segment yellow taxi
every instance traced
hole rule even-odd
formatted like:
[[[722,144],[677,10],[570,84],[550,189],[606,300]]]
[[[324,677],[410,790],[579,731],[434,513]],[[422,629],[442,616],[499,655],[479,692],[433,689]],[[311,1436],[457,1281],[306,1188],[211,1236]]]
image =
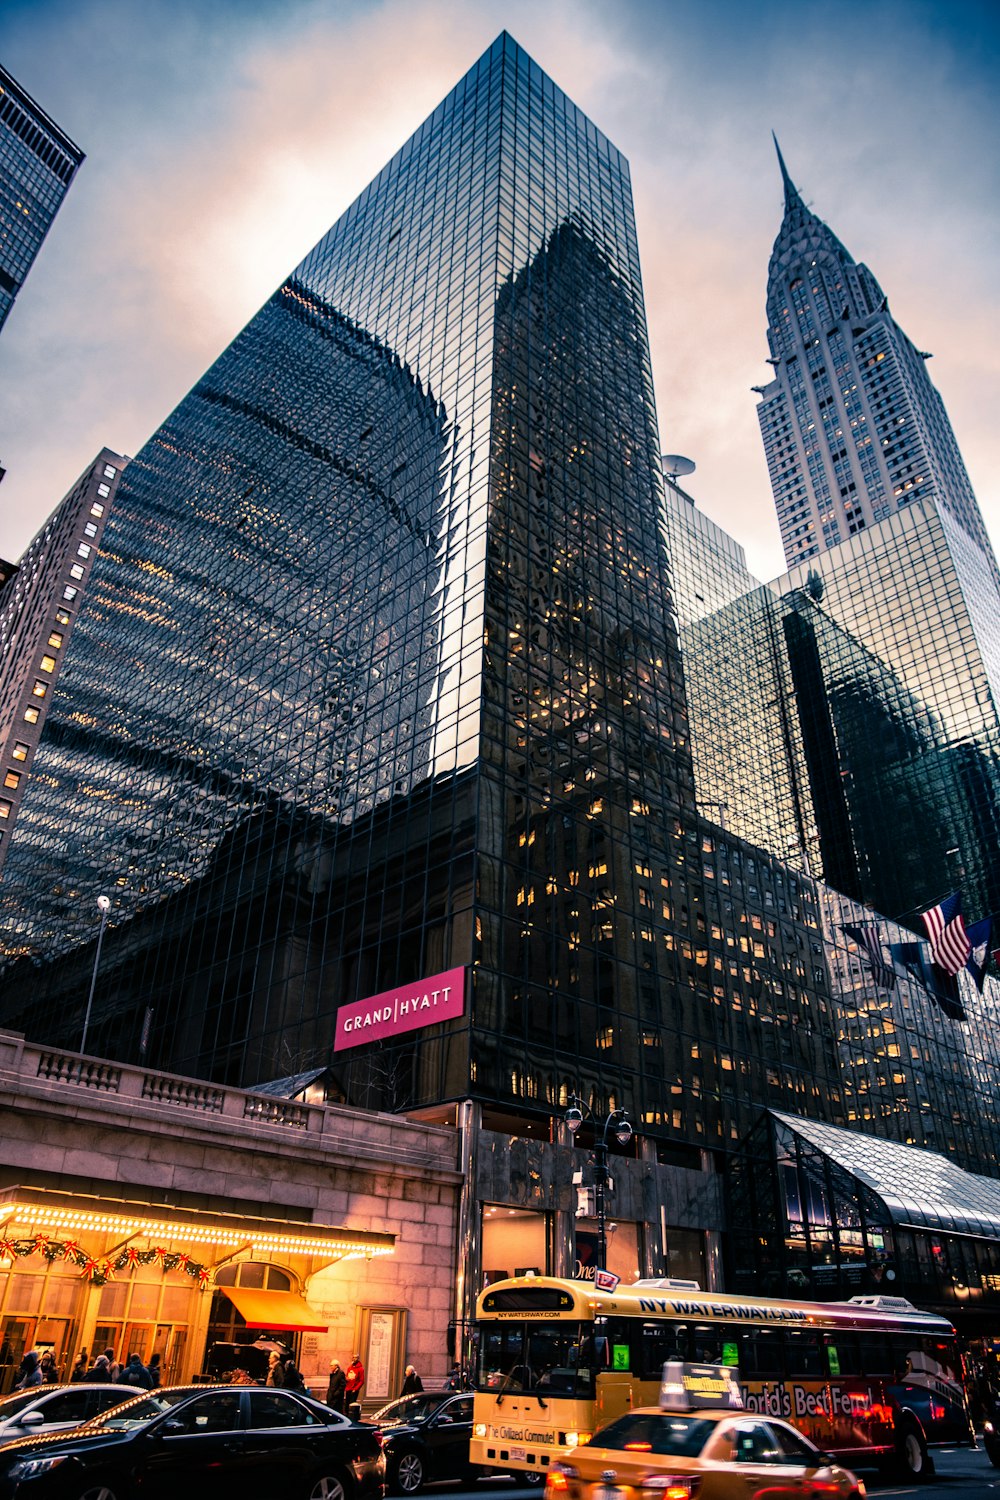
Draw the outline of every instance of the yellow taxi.
[[[682,1367],[665,1374],[660,1407],[634,1409],[614,1421],[549,1470],[544,1500],[807,1500],[863,1500],[867,1492],[862,1481],[819,1450],[788,1423],[743,1411],[739,1387],[731,1373],[720,1367]]]

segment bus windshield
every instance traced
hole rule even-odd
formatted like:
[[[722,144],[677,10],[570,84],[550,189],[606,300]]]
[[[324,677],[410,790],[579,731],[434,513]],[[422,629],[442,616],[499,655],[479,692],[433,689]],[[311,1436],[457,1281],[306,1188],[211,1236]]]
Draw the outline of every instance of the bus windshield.
[[[496,1395],[529,1391],[544,1399],[546,1395],[577,1398],[593,1396],[595,1388],[593,1325],[570,1321],[544,1324],[513,1322],[481,1323],[475,1388]]]

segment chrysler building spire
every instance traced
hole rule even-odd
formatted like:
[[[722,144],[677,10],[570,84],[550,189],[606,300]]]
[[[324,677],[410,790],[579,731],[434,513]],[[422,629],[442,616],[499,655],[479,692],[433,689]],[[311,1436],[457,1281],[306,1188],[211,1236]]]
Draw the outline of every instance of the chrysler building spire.
[[[768,339],[773,381],[760,389],[759,418],[788,566],[800,563],[921,497],[933,499],[952,515],[996,567],[985,528],[945,408],[925,369],[926,358],[893,320],[880,285],[865,265],[856,262],[830,228],[807,207],[790,175],[776,137],[774,141],[784,189],[784,213],[769,261],[767,296]]]

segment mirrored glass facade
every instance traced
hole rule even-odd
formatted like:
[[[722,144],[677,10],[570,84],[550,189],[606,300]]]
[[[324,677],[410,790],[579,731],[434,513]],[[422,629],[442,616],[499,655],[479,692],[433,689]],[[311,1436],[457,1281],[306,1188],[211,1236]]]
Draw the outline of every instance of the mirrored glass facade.
[[[951,517],[928,501],[915,501],[900,513],[763,587],[738,568],[717,579],[718,531],[687,503],[668,493],[668,523],[677,591],[699,801],[723,809],[727,826],[878,911],[910,921],[948,889],[961,887],[970,920],[1000,908],[1000,680],[996,596],[990,561]]]
[[[809,947],[819,940],[815,895],[771,858],[708,829],[696,812],[684,688],[672,608],[662,480],[627,162],[508,36],[501,37],[266,304],[130,465],[123,477],[34,764],[0,891],[5,942],[0,1021],[61,1045],[76,1045],[95,960],[98,893],[113,898],[96,981],[89,1046],[105,1056],[134,1057],[150,1009],[149,1059],[176,1071],[248,1083],[328,1063],[339,1007],[418,978],[466,966],[470,1001],[463,1019],[336,1055],[334,1092],[352,1103],[394,1109],[471,1097],[520,1115],[561,1113],[568,1091],[628,1107],[642,1132],[699,1148],[737,1141],[761,1102],[842,1118],[828,985]]]
[[[81,151],[2,67],[0,67],[0,329],[85,154]]]

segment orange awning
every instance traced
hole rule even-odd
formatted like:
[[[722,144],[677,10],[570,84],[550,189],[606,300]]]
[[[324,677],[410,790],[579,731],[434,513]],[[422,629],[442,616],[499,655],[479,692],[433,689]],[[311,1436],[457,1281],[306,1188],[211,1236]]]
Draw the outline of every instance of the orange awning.
[[[298,1294],[291,1292],[257,1290],[223,1286],[218,1288],[230,1299],[249,1327],[280,1330],[317,1331],[327,1332],[329,1325],[324,1321],[318,1321],[317,1315]]]

